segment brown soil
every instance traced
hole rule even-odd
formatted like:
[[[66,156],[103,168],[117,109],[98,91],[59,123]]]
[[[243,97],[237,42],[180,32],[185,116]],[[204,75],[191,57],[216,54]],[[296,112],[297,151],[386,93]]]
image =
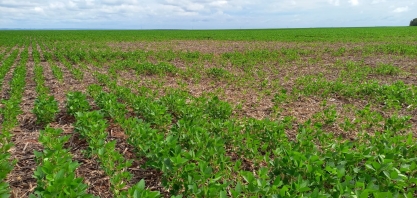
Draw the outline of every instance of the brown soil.
[[[38,141],[39,132],[37,126],[34,124],[35,118],[31,111],[33,108],[34,100],[36,96],[33,68],[34,64],[32,56],[32,47],[29,47],[29,57],[27,65],[26,86],[23,96],[23,100],[20,106],[23,113],[19,115],[18,119],[20,124],[15,128],[12,140],[15,144],[14,148],[10,150],[11,158],[18,160],[14,170],[8,175],[8,180],[12,189],[11,191],[13,197],[25,197],[29,195],[29,193],[33,191],[36,186],[36,181],[33,177],[33,172],[36,168],[34,153],[34,151],[40,151],[44,148]]]
[[[115,43],[111,42],[107,43],[109,47],[124,51],[140,50],[151,51],[167,50],[180,51],[187,51],[191,52],[196,51],[204,53],[222,54],[228,52],[233,52],[237,51],[241,52],[249,50],[278,50],[284,48],[296,48],[309,50],[326,49],[331,49],[336,50],[340,48],[344,48],[348,51],[355,49],[360,49],[367,46],[378,46],[392,43],[386,42],[349,43],[341,42],[340,43],[334,42],[290,42],[268,41],[229,41],[207,40],[172,40],[170,41],[147,41],[125,42],[119,42]],[[410,45],[413,43],[405,43]]]

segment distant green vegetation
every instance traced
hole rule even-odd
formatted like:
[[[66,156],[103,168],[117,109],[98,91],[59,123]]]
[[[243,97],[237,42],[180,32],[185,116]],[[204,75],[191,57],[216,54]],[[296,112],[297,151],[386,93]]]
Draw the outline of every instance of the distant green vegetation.
[[[95,42],[100,41],[120,41],[127,42],[147,40],[161,41],[164,40],[223,40],[246,41],[274,41],[293,42],[298,41],[309,42],[320,41],[343,42],[368,42],[387,41],[391,42],[398,41],[417,41],[415,35],[415,30],[404,27],[366,27],[362,28],[311,28],[289,29],[260,29],[238,30],[122,30],[61,30],[13,31],[0,31],[0,39],[6,42],[10,42],[10,36],[44,36],[57,41],[91,41]]]

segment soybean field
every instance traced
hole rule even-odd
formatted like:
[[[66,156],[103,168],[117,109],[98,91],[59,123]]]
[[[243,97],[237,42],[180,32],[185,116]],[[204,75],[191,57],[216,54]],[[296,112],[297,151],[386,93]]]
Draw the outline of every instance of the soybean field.
[[[298,29],[232,30],[10,30],[0,32],[0,197],[123,197],[127,198],[150,197],[272,197],[281,198],[304,197],[411,198],[417,196],[417,29],[412,27],[376,27],[372,28],[320,28]]]

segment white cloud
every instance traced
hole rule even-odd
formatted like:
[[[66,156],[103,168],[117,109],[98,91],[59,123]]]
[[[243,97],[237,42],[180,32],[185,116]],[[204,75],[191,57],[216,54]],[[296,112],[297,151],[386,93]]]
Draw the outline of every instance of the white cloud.
[[[333,5],[338,6],[340,5],[340,1],[338,0],[328,0],[329,3]]]
[[[386,0],[373,0],[372,3],[373,4],[377,4],[386,2]]]
[[[124,28],[134,29],[142,27],[147,28],[262,28],[286,27],[361,26],[390,25],[407,25],[413,16],[398,15],[392,13],[402,13],[412,10],[417,10],[417,4],[412,0],[371,0],[367,1],[351,0],[263,0],[256,1],[244,0],[40,0],[0,0],[0,27],[13,28]]]
[[[351,5],[356,6],[359,4],[359,0],[350,0],[348,1]]]
[[[210,2],[210,4],[209,5],[217,7],[222,7],[227,5],[228,3],[228,1],[221,0],[219,1]]]
[[[393,10],[393,12],[398,13],[406,12],[410,9],[409,8],[408,6],[403,6],[405,7],[397,7],[397,8]]]

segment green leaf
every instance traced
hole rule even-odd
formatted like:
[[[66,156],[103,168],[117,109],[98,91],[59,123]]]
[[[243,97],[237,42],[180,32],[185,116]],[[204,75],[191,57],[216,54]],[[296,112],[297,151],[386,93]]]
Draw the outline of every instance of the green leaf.
[[[235,190],[239,195],[242,191],[242,184],[241,186],[240,182],[237,182],[236,187],[235,185]]]
[[[220,191],[220,198],[226,198],[227,196],[227,195],[226,191]]]
[[[369,164],[365,164],[366,168],[376,171],[373,166]]]
[[[144,190],[145,188],[145,183],[144,179],[142,179],[137,183],[137,187],[140,189]]]
[[[372,162],[372,166],[377,170],[379,170],[381,167],[381,165],[377,162]]]
[[[395,179],[394,180],[398,178],[399,174],[397,171],[391,171],[390,176],[391,179]]]
[[[376,192],[372,194],[375,196],[373,197],[378,198],[393,198],[393,196],[391,192]]]
[[[360,169],[356,167],[353,169],[354,173],[359,173]]]
[[[286,185],[284,185],[280,190],[279,192],[281,197],[286,197],[286,195],[289,190],[288,186]]]
[[[210,183],[214,183],[221,179],[222,177],[223,176],[220,176],[216,177],[210,180]]]
[[[242,177],[247,181],[245,182],[252,183],[254,179],[254,177],[252,173],[247,171],[242,171],[244,172],[241,172]]]
[[[369,191],[368,190],[364,190],[360,195],[360,197],[358,198],[368,198],[369,196]]]
[[[383,171],[383,174],[389,179],[391,179],[390,174],[388,171]]]
[[[298,189],[297,189],[300,193],[309,191],[312,189],[308,187],[302,187]]]
[[[5,182],[1,182],[0,180],[0,198],[8,198],[10,197],[9,190],[9,185]]]

